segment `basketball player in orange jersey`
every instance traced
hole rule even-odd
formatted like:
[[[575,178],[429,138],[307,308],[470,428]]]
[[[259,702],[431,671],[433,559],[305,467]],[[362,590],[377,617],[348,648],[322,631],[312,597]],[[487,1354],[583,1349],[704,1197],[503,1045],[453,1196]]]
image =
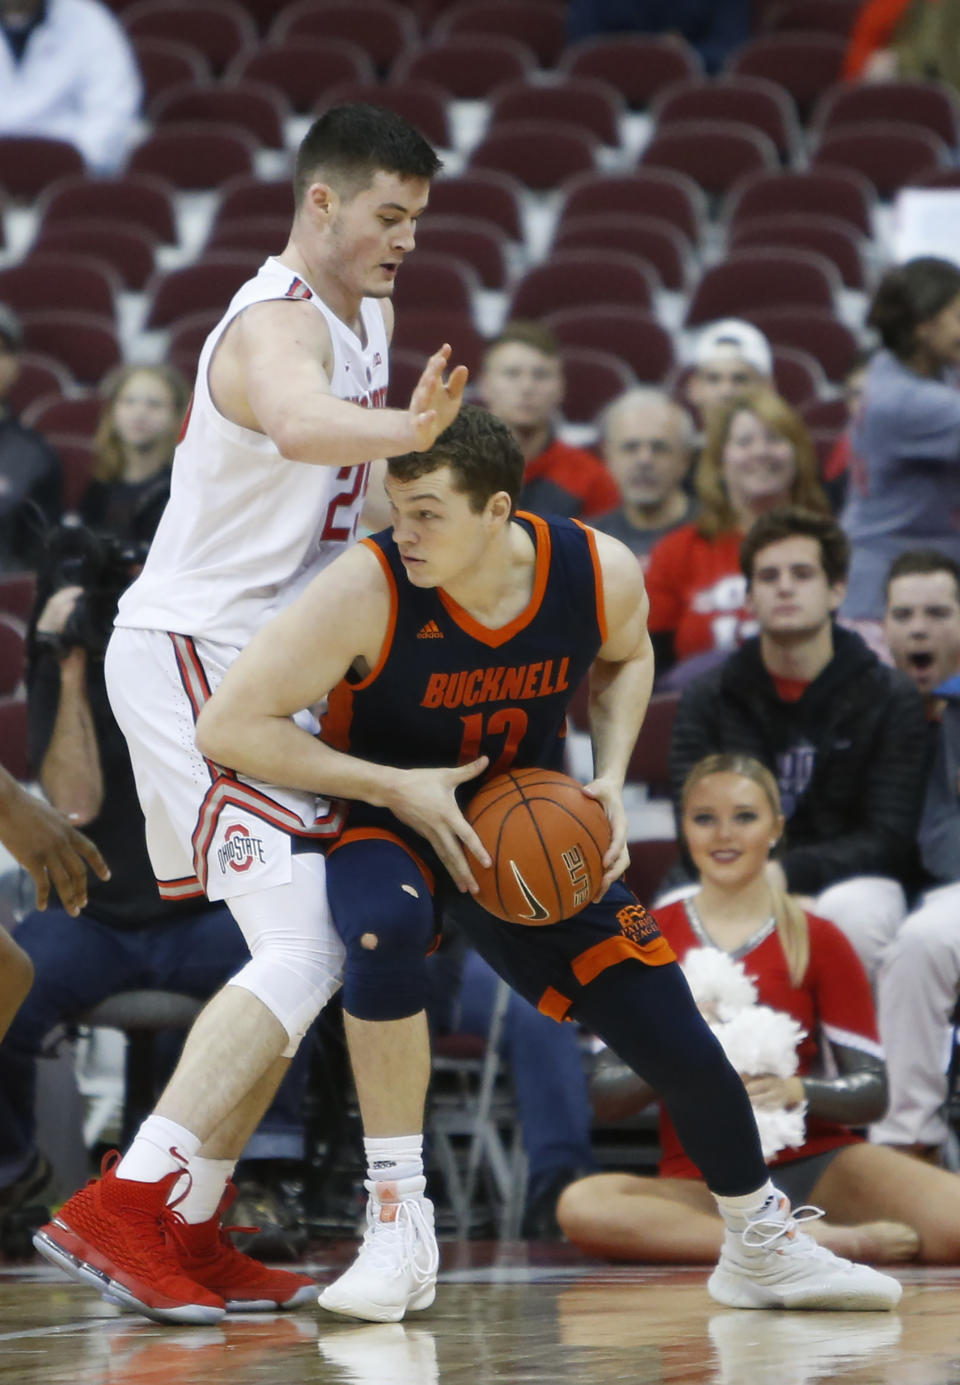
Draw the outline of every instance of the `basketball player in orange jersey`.
[[[700,1016],[667,941],[619,878],[628,862],[622,791],[628,760],[649,698],[653,669],[643,577],[632,553],[618,541],[571,520],[513,513],[524,461],[505,424],[468,406],[428,451],[389,460],[387,486],[393,525],[339,558],[242,653],[198,719],[198,745],[211,759],[297,788],[352,799],[342,835],[328,853],[328,899],[345,947],[344,1008],[399,1032],[423,1003],[424,962],[438,911],[449,910],[488,962],[543,1013],[583,1022],[660,1092],[690,1156],[702,1171],[727,1225],[722,1253],[708,1284],[714,1299],[734,1307],[890,1309],[901,1297],[898,1281],[835,1256],[800,1231],[786,1199],[770,1182],[744,1085]],[[448,780],[444,812],[423,814],[424,786],[458,761],[471,776],[479,752],[498,768],[561,765],[566,706],[581,676],[589,672],[596,777],[584,790],[605,807],[613,833],[598,897],[572,918],[536,928],[500,921],[455,887],[470,882],[468,852],[480,856],[474,832],[456,810],[456,782]],[[407,1308],[425,1308],[434,1297],[429,1218],[421,1178],[372,1181],[369,1228],[355,1266],[321,1294],[320,1305],[351,1316],[372,1317],[379,1303],[386,1317],[397,1288],[385,1247],[396,1237],[422,1249],[407,1259]],[[356,1071],[361,1105],[376,1082],[390,1082],[411,1117],[422,1111],[429,1062],[404,1048],[386,1070]],[[291,717],[297,708],[329,695],[323,740],[311,738]]]
[[[229,1176],[308,1026],[340,984],[344,948],[328,916],[321,844],[337,832],[339,809],[315,796],[224,772],[197,752],[192,728],[198,708],[254,633],[355,538],[371,463],[385,456],[428,448],[459,409],[467,371],[448,369],[446,346],[430,359],[406,409],[385,408],[392,286],[414,239],[439,160],[416,130],[387,110],[356,104],[331,109],[311,127],[298,152],[294,176],[295,214],[288,245],[239,290],[201,352],[191,411],[173,463],[171,497],[141,575],[122,599],[105,667],[112,708],[127,739],[161,895],[181,899],[199,895],[227,901],[250,948],[251,960],[205,1008],[187,1039],[182,1058],[154,1113],[145,1121],[124,1158],[69,1201],[35,1239],[41,1253],[79,1280],[158,1321],[201,1323],[219,1320],[227,1308],[274,1309],[312,1300],[316,1286],[305,1276],[269,1271],[220,1239],[221,1214],[234,1195]],[[388,1115],[373,1105],[370,1135],[393,1138]]]

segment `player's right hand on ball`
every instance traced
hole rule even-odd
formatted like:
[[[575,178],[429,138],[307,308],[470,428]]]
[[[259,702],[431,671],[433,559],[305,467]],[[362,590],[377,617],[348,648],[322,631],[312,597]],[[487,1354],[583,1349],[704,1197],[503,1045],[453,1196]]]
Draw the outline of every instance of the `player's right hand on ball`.
[[[406,770],[399,781],[399,791],[390,806],[395,815],[429,841],[460,892],[477,893],[478,887],[469,867],[464,847],[486,868],[492,863],[479,837],[461,812],[455,796],[458,787],[484,771],[489,763],[487,756],[481,756],[469,763],[455,768]]]
[[[467,367],[461,365],[454,368],[445,381],[444,373],[449,363],[451,348],[447,343],[429,359],[412,393],[409,412],[414,441],[412,450],[421,452],[429,449],[437,438],[454,420],[459,412],[468,375]]]

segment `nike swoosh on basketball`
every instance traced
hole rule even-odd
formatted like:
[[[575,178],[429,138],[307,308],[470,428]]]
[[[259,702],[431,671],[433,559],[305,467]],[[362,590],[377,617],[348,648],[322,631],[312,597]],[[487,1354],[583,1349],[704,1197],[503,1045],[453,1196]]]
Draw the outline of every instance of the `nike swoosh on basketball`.
[[[518,886],[531,909],[531,913],[523,916],[533,921],[542,921],[549,918],[549,913],[536,897],[523,877],[515,861],[511,859],[509,863]]]

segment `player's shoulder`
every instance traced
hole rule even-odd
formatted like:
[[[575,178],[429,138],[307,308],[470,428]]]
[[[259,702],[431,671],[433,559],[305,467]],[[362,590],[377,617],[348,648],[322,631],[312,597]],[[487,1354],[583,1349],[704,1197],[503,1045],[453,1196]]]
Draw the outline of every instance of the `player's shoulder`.
[[[595,549],[605,588],[609,589],[611,584],[624,589],[639,592],[644,588],[643,570],[638,558],[624,542],[613,535],[584,524]]]

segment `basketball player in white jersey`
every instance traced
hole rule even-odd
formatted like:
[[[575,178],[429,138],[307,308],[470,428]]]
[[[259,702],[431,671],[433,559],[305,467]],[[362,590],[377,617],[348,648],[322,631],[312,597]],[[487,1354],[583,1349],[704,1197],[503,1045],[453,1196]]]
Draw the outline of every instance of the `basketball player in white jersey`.
[[[230,1308],[274,1309],[313,1300],[316,1285],[304,1276],[267,1270],[220,1238],[220,1216],[234,1196],[229,1176],[307,1028],[340,984],[343,949],[327,911],[323,857],[316,849],[338,826],[337,805],[240,777],[202,758],[194,744],[194,719],[232,661],[269,617],[292,600],[321,568],[355,538],[372,461],[428,447],[457,414],[466,378],[463,366],[446,373],[449,347],[431,357],[405,411],[384,407],[393,313],[389,298],[440,162],[416,130],[385,109],[355,105],[333,108],[312,126],[298,152],[294,180],[296,211],[288,245],[239,290],[202,350],[193,400],[174,460],[170,499],[142,574],[122,599],[105,667],[111,704],[129,745],[159,890],[167,898],[207,897],[228,902],[250,948],[251,961],[201,1012],[166,1091],[123,1158],[73,1197],[35,1239],[41,1254],[113,1300],[163,1322],[210,1323]],[[389,1170],[397,1142],[387,1094],[368,1116],[368,1157]],[[379,1025],[352,1037],[376,1063]],[[314,729],[313,713],[304,710],[297,722]]]

